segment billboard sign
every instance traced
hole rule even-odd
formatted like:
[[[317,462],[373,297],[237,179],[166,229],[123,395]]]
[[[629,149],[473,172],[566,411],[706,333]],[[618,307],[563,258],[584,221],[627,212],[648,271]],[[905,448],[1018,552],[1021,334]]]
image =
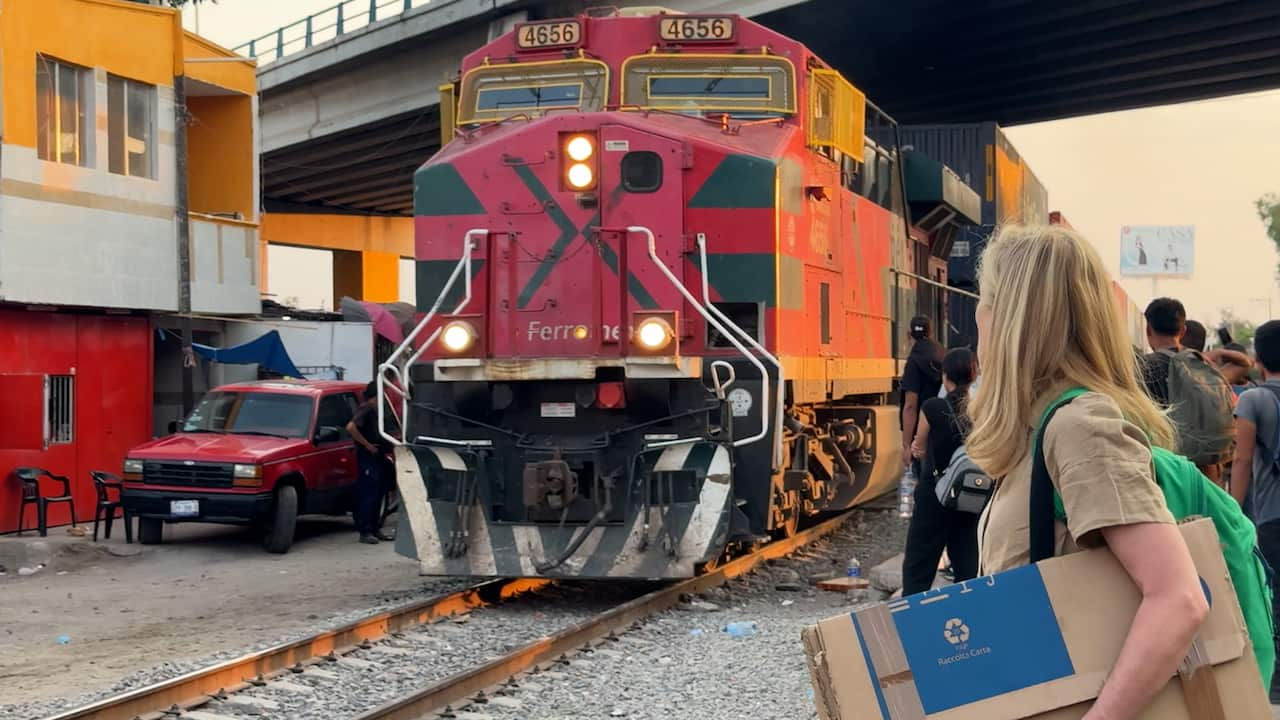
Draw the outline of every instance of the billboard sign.
[[[1194,269],[1194,226],[1147,226],[1131,225],[1121,227],[1121,249],[1120,272],[1122,276],[1137,277],[1190,276]]]

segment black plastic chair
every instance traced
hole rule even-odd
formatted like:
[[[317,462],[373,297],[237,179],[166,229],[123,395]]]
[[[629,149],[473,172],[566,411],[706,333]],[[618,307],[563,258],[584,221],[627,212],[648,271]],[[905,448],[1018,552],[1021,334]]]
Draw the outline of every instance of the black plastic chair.
[[[122,481],[119,476],[103,471],[91,471],[90,475],[94,483],[97,494],[97,505],[95,511],[93,539],[97,543],[98,537],[100,520],[105,520],[105,529],[104,538],[110,540],[112,528],[117,509],[121,510],[123,514],[127,545],[132,543],[132,519],[128,510],[122,503]],[[117,500],[111,500],[110,494],[111,489],[117,493]]]
[[[22,495],[19,516],[18,535],[22,534],[26,505],[36,504],[39,536],[47,537],[47,509],[50,504],[64,502],[70,506],[72,526],[76,526],[75,512],[69,478],[55,474],[45,469],[33,467],[19,467],[12,472],[22,482]],[[42,476],[62,484],[62,495],[46,496],[41,494],[39,481]]]

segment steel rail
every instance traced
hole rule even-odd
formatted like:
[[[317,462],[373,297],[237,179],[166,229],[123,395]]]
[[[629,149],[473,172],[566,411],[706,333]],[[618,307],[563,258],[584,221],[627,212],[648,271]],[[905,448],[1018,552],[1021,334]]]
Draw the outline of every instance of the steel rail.
[[[451,705],[464,701],[483,690],[499,685],[516,674],[579,649],[589,642],[626,629],[636,622],[675,605],[682,594],[701,592],[749,572],[765,561],[787,555],[839,528],[853,511],[847,512],[786,539],[769,543],[753,553],[735,559],[705,574],[681,581],[650,593],[528,644],[507,654],[470,669],[455,674],[429,686],[414,691],[358,716],[355,720],[420,720]]]
[[[490,580],[463,590],[416,602],[371,615],[342,627],[318,633],[296,641],[288,642],[234,659],[50,716],[46,720],[128,720],[168,710],[175,706],[188,709],[205,703],[220,693],[237,691],[271,675],[285,672],[306,662],[334,656],[359,645],[437,619],[459,614],[546,586],[551,581],[537,578],[510,580]]]

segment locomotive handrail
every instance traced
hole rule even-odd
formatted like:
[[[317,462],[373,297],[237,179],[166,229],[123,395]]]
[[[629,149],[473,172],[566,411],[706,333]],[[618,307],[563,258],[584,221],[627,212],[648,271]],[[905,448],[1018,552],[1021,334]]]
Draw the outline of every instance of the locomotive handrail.
[[[950,293],[977,300],[981,299],[979,294],[967,291],[938,282],[927,277],[923,276],[907,271],[894,268],[889,268],[889,272],[896,275],[907,277],[934,287],[941,289]]]
[[[421,332],[434,318],[461,273],[464,279],[464,292],[461,300],[452,314],[460,313],[470,301],[472,294],[472,281],[471,262],[473,253],[480,243],[474,237],[488,234],[488,229],[476,228],[467,231],[464,236],[463,254],[430,309],[413,330],[387,359],[378,368],[377,380],[378,404],[378,431],[383,438],[395,445],[404,445],[403,441],[390,435],[385,428],[386,377],[389,373],[396,377],[401,398],[401,437],[408,437],[408,408],[410,397],[410,383],[406,380],[411,368],[442,331],[443,326],[437,328],[428,338],[408,359],[401,368],[394,363],[405,351],[412,348],[413,342]]]
[[[688,289],[658,257],[656,247],[656,238],[651,230],[643,226],[630,226],[626,228],[628,233],[644,234],[647,238],[649,257],[676,289],[703,317],[708,323],[717,330],[760,371],[762,384],[761,403],[761,430],[755,435],[734,441],[734,448],[754,443],[766,437],[769,431],[769,414],[768,372],[763,363],[741,343],[735,335],[731,332],[696,299]],[[736,328],[734,323],[728,322]]]
[[[703,301],[708,310],[720,320],[739,333],[744,340],[758,351],[776,367],[778,374],[775,417],[776,427],[782,429],[785,394],[785,383],[784,370],[780,360],[753,337],[721,312],[711,301],[709,295],[709,277],[705,234],[700,234],[696,237],[700,255],[701,281]],[[774,450],[774,471],[782,464],[782,433],[778,431],[775,435]]]

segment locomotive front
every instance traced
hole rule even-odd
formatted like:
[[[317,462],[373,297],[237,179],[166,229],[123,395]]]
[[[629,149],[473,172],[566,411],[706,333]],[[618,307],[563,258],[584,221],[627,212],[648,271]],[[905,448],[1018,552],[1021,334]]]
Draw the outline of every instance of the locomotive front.
[[[768,31],[739,17],[615,16],[526,24],[467,58],[457,93],[457,135],[415,175],[418,307],[427,316],[412,338],[381,368],[385,395],[401,416],[395,470],[403,509],[396,551],[419,560],[424,575],[685,578],[719,557],[728,543],[759,539],[785,500],[772,497],[771,482],[781,458],[780,368],[772,351],[777,303],[777,186],[787,167],[777,158],[803,141],[796,116],[795,50]]]

